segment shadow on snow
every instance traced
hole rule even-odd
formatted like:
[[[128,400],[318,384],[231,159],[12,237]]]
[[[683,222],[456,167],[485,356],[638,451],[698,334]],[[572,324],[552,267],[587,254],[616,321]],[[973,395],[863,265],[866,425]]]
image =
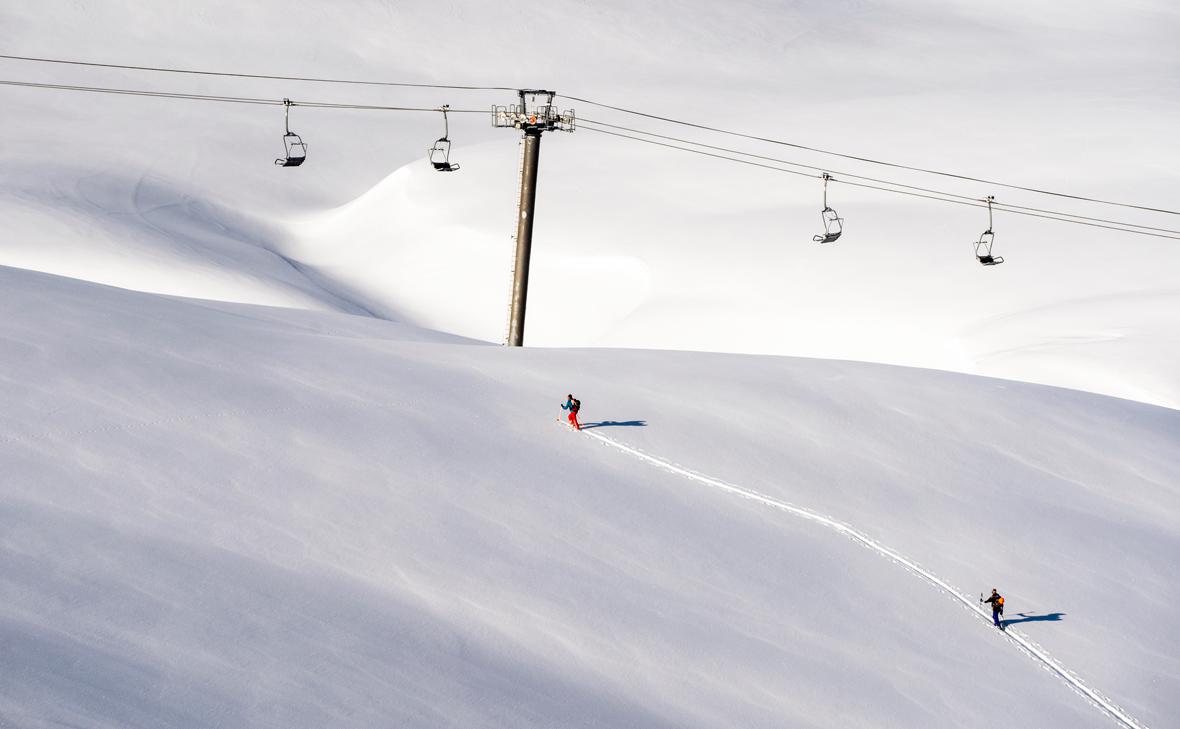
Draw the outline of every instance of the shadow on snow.
[[[592,428],[622,426],[631,426],[644,427],[648,424],[643,420],[633,420],[629,421],[603,421],[591,423],[586,423],[581,426],[583,430]]]
[[[1018,613],[1019,619],[1013,619],[1003,620],[1002,623],[1005,628],[1014,624],[1029,622],[1054,621],[1061,621],[1065,613],[1057,612],[1039,615],[1024,613]]]

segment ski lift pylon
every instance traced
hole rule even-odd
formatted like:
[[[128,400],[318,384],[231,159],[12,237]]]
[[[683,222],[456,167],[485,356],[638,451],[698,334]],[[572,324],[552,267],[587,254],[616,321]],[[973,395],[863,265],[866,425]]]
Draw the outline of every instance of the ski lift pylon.
[[[283,138],[285,154],[283,158],[275,159],[274,164],[283,167],[295,167],[300,165],[306,160],[307,146],[298,135],[292,132],[289,125],[289,109],[295,104],[285,97],[283,101],[285,112],[285,133]]]
[[[988,195],[985,200],[987,204],[989,217],[989,223],[988,227],[981,235],[978,241],[975,242],[975,254],[979,262],[983,265],[988,266],[1000,264],[1004,262],[1003,257],[992,255],[992,247],[994,242],[992,206],[995,197]]]
[[[827,188],[829,180],[835,179],[825,171],[822,175],[823,187],[823,200],[824,206],[821,212],[824,228],[823,234],[813,236],[813,241],[823,244],[836,241],[842,234],[842,228],[843,218],[839,217],[835,210],[827,204]]]
[[[443,114],[444,124],[444,135],[436,141],[428,151],[428,159],[436,171],[443,172],[450,172],[460,170],[459,164],[450,163],[449,158],[451,143],[449,139],[449,124],[447,114],[450,105],[443,104],[439,109]]]

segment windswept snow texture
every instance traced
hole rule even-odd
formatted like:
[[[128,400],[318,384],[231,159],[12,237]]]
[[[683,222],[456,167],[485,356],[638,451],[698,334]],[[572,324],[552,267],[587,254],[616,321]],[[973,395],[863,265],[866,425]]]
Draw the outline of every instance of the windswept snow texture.
[[[496,2],[251,0],[247,3],[45,2],[0,4],[0,47],[8,54],[250,73],[556,90],[562,94],[825,149],[1080,195],[1175,210],[1180,194],[1180,44],[1180,8],[1169,0],[1056,2],[881,0],[802,2]],[[1058,385],[1180,408],[1180,242],[997,213],[995,252],[1008,262],[982,268],[971,248],[988,221],[984,210],[833,184],[828,200],[846,220],[842,240],[822,247],[810,242],[820,225],[819,181],[607,136],[597,122],[652,131],[811,166],[847,182],[859,175],[1013,204],[1180,231],[1179,218],[878,166],[666,123],[560,97],[579,116],[578,132],[544,137],[527,330],[530,345],[631,347],[794,355],[921,366]],[[310,146],[307,164],[290,170],[271,164],[282,148],[283,108],[0,87],[5,119],[0,144],[0,263],[146,291],[276,306],[366,313],[492,342],[503,340],[515,223],[519,132],[491,128],[489,109],[516,101],[512,92],[343,85],[151,73],[0,60],[0,79],[181,92],[433,109],[447,102],[458,173],[438,175],[426,164],[425,151],[443,132],[441,115],[294,107],[290,124]]]
[[[1145,726],[1166,727],[1180,711],[1179,619],[1180,417],[1178,411],[1067,390],[916,369],[771,357],[617,350],[519,350],[483,345],[367,317],[166,298],[13,269],[0,269],[0,396],[4,398],[0,529],[0,724],[16,727],[547,727],[1114,726],[1113,721],[960,604],[904,568],[819,525],[649,465],[553,421],[571,388],[592,431],[685,467],[846,522],[967,593],[998,587],[1008,596],[1009,630],[1033,642]]]

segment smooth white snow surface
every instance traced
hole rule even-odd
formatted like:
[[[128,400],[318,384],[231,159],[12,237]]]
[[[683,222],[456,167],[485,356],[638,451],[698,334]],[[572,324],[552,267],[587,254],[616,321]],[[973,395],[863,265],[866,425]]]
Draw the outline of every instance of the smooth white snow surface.
[[[34,4],[0,3],[0,49],[11,54],[238,72],[556,89],[566,94],[844,152],[1072,193],[1174,209],[1180,196],[1179,10],[1171,2],[996,3],[934,2],[552,3],[308,2],[82,4],[51,0]],[[996,250],[1008,263],[988,269],[974,263],[971,244],[987,224],[984,211],[835,185],[830,200],[846,219],[846,236],[830,247],[809,242],[819,223],[819,182],[608,137],[585,127],[572,135],[549,134],[543,143],[528,332],[531,345],[660,348],[798,355],[904,364],[1048,383],[1180,408],[1180,245],[1175,242],[1001,214],[996,217]],[[120,71],[0,60],[0,79],[273,98],[482,110],[450,118],[457,174],[436,175],[425,163],[425,149],[442,133],[439,115],[294,108],[292,126],[310,145],[307,165],[276,169],[282,127],[281,108],[0,87],[5,122],[0,144],[0,263],[153,292],[317,310],[360,311],[492,342],[504,336],[516,195],[517,133],[490,128],[490,105],[512,103],[512,93],[329,85]],[[687,129],[564,100],[583,118],[642,128],[813,165],[1008,202],[1174,229],[1178,219],[884,168]]]
[[[1141,726],[1165,727],[1180,710],[1176,558],[1180,551],[1180,417],[1174,410],[1067,390],[916,369],[786,358],[625,350],[508,350],[366,317],[165,298],[13,269],[0,269],[3,497],[0,501],[0,722],[17,727],[436,726],[969,726],[1107,727],[1119,724],[962,604],[898,564],[826,527],[603,446],[592,433],[680,468],[846,524],[969,596],[997,586],[1007,595],[1009,628]],[[570,388],[584,401],[582,435],[553,420]]]

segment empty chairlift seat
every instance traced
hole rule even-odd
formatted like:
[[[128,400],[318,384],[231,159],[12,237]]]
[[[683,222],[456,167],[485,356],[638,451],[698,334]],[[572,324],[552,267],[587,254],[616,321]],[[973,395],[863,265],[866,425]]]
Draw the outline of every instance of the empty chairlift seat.
[[[992,250],[994,239],[992,213],[992,204],[994,200],[994,196],[988,196],[985,200],[988,206],[989,218],[989,223],[988,227],[974,244],[976,258],[982,265],[989,266],[1000,264],[1004,262],[1003,257],[993,255]]]
[[[824,206],[821,213],[824,229],[824,233],[813,236],[813,241],[823,244],[833,242],[839,239],[842,233],[842,226],[843,220],[834,209],[827,204],[827,187],[829,180],[835,179],[825,172],[822,176],[823,184],[823,198]]]
[[[451,143],[449,139],[449,124],[447,114],[450,105],[443,105],[438,109],[443,114],[444,124],[444,135],[437,140],[428,151],[428,160],[436,171],[443,172],[450,172],[459,170],[459,165],[450,162],[449,158],[451,147]]]
[[[291,131],[289,125],[289,109],[295,104],[288,99],[284,98],[285,133],[283,137],[284,151],[283,157],[274,160],[275,165],[285,167],[298,167],[305,161],[307,154],[307,146],[298,134]]]

